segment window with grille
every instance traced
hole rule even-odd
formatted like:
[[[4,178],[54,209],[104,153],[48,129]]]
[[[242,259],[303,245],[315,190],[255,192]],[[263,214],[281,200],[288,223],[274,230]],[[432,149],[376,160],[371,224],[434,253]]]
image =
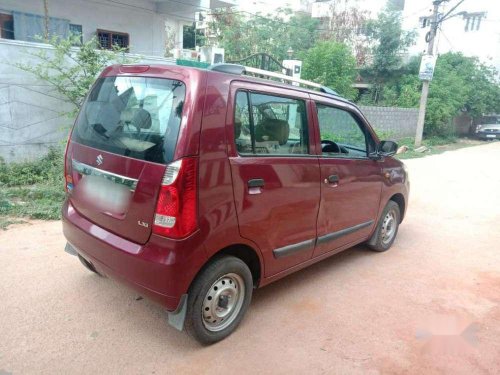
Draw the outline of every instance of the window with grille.
[[[103,49],[112,49],[114,46],[127,49],[129,48],[129,34],[125,33],[111,31],[101,30],[97,30],[97,37],[99,45]]]
[[[80,44],[83,44],[83,32],[82,25],[74,24],[69,24],[69,30],[71,34],[71,35],[78,36]]]

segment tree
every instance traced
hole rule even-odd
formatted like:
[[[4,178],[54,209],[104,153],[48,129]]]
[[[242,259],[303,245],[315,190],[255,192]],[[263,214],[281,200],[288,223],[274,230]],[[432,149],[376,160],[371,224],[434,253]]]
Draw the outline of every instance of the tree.
[[[357,0],[335,0],[330,3],[327,16],[321,18],[320,29],[320,38],[324,40],[331,40],[351,46],[355,54],[357,66],[364,66],[367,62],[368,47],[366,38],[363,33],[369,17],[369,12],[365,10],[361,10],[358,6]]]
[[[256,53],[267,53],[279,61],[287,58],[287,50],[291,47],[297,54],[312,47],[317,37],[317,27],[318,21],[307,15],[299,14],[294,14],[288,9],[279,9],[276,14],[264,16],[260,15],[253,15],[243,12],[238,12],[229,8],[212,12],[213,21],[209,26],[208,35],[216,35],[209,38],[211,44],[216,44],[225,49],[225,56],[228,61],[242,59]]]
[[[27,72],[31,73],[39,79],[47,82],[54,87],[64,101],[73,104],[74,108],[68,115],[74,116],[80,107],[88,91],[97,77],[105,67],[114,63],[122,63],[133,62],[130,58],[124,57],[125,49],[116,47],[112,50],[99,50],[96,37],[82,44],[79,35],[73,35],[66,39],[54,36],[47,42],[52,46],[54,50],[43,50],[29,54],[40,62],[34,63],[21,62],[14,65]]]
[[[475,57],[467,57],[460,53],[449,53],[438,56],[434,77],[431,83],[430,88],[425,121],[425,132],[430,135],[449,136],[454,132],[451,123],[454,117],[462,111],[466,111],[472,116],[480,116],[486,113],[500,113],[500,78],[497,71],[492,67],[481,62]],[[418,77],[420,57],[415,57],[398,71],[402,74],[393,77],[383,86],[383,98],[380,99],[379,104],[391,106],[406,107],[418,107],[420,98],[421,82]]]
[[[303,62],[302,71],[302,79],[311,80],[331,88],[340,94],[350,99],[354,98],[356,91],[352,88],[352,84],[356,75],[356,61],[347,45],[331,41],[320,41],[312,48],[302,55]]]
[[[486,113],[500,113],[500,89],[498,72],[494,68],[481,63],[477,57],[467,57],[460,53],[447,53],[440,56],[437,61],[434,78],[430,85],[429,96],[425,121],[425,132],[446,135],[449,129],[452,119],[461,111],[466,111],[473,116],[480,116]]]
[[[367,31],[369,36],[375,44],[372,50],[373,60],[371,66],[371,71],[377,81],[382,82],[389,77],[402,66],[402,56],[414,42],[415,37],[415,33],[402,30],[401,12],[391,10],[388,8],[381,12],[376,20],[368,22],[367,27]]]
[[[371,52],[372,60],[369,66],[363,73],[373,81],[373,87],[370,93],[372,103],[377,104],[384,100],[384,87],[386,83],[401,75],[404,68],[402,55],[407,51],[408,47],[414,43],[415,33],[402,30],[401,12],[393,10],[392,6],[387,8],[379,14],[377,19],[368,22],[366,28],[367,35],[372,45]]]

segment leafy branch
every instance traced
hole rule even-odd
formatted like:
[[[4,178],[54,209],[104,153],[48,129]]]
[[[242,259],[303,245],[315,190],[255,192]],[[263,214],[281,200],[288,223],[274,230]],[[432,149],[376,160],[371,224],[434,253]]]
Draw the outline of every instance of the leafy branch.
[[[62,100],[72,104],[74,108],[66,115],[75,116],[89,90],[97,77],[105,67],[117,63],[130,63],[135,61],[125,55],[126,49],[114,45],[112,50],[101,50],[95,37],[86,42],[82,43],[79,35],[72,35],[65,40],[55,36],[47,41],[53,48],[52,50],[43,50],[26,53],[35,59],[36,63],[21,62],[14,64],[17,68],[32,74],[40,80],[47,82],[60,94]]]

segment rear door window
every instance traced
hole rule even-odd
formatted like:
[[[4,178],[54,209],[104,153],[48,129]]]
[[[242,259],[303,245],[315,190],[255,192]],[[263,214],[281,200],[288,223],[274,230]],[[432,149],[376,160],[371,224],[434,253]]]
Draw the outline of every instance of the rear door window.
[[[99,78],[82,108],[72,135],[72,140],[85,145],[121,155],[158,163],[169,163],[173,158],[181,121],[186,89],[184,83],[176,80],[144,77],[118,77]]]
[[[239,91],[236,98],[234,125],[235,141],[238,153],[242,155],[268,154],[281,155],[300,155],[309,153],[309,139],[307,118],[305,101],[297,99],[249,92]]]

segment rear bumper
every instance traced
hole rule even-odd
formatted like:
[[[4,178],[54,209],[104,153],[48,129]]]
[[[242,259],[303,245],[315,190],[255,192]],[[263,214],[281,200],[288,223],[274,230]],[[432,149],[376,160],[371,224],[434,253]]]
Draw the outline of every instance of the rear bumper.
[[[160,304],[169,311],[176,311],[182,296],[186,293],[201,264],[206,260],[203,248],[196,234],[182,241],[175,241],[153,235],[145,245],[139,245],[116,235],[92,223],[78,213],[67,200],[63,206],[62,211],[63,233],[68,241],[80,255],[92,263],[98,272],[129,286],[136,290],[139,294]]]

